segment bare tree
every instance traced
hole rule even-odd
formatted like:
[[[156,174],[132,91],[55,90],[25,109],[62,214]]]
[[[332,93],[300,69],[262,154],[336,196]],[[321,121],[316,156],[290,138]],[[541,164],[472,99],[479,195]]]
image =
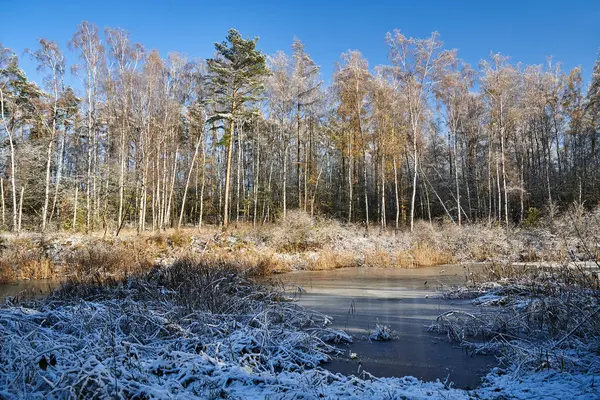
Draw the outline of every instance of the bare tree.
[[[414,221],[417,180],[419,168],[419,143],[430,108],[430,97],[439,83],[440,75],[443,70],[452,60],[452,52],[442,50],[442,43],[438,40],[439,35],[436,31],[427,39],[406,38],[398,29],[392,33],[388,33],[386,38],[390,48],[390,60],[396,68],[396,77],[399,82],[402,95],[406,97],[406,103],[412,140],[413,174],[410,220],[411,231],[414,231]]]
[[[84,85],[86,96],[86,100],[85,105],[86,109],[87,129],[87,167],[86,190],[86,232],[93,228],[92,211],[92,200],[96,195],[96,175],[94,172],[94,162],[96,158],[97,150],[96,120],[97,114],[97,107],[100,77],[104,63],[104,48],[98,34],[98,28],[94,25],[84,20],[78,27],[77,30],[69,44],[71,48],[75,49],[79,52],[79,56],[83,63],[81,67],[74,65],[72,71],[78,74]]]

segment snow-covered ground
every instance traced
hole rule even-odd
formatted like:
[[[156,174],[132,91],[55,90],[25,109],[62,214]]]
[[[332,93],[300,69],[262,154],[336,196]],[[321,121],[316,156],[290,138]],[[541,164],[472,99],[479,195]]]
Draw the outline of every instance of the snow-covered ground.
[[[495,369],[486,376],[480,388],[470,391],[453,388],[450,382],[424,382],[412,377],[394,378],[376,378],[366,373],[359,377],[334,374],[320,367],[335,351],[335,341],[352,340],[348,335],[327,328],[329,320],[326,316],[306,310],[265,289],[254,287],[244,280],[225,273],[202,281],[205,287],[197,288],[200,281],[181,282],[176,279],[154,278],[150,280],[131,281],[126,284],[100,290],[80,289],[41,299],[6,305],[0,309],[0,397],[31,399],[96,398],[175,399],[204,398],[263,399],[309,399],[332,398],[365,399],[444,399],[497,398],[535,399],[542,398],[581,399],[600,398],[594,376],[598,369],[598,355],[587,353],[580,357],[596,358],[596,366],[587,370],[575,369],[561,371],[553,364],[543,369],[517,368]],[[483,303],[496,298],[488,295]]]

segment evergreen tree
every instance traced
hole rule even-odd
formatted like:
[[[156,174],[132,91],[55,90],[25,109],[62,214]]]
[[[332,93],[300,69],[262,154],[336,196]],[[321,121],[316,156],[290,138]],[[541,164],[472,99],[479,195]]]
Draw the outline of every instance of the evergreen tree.
[[[231,166],[235,129],[235,122],[252,113],[251,105],[255,105],[264,90],[264,84],[263,79],[268,73],[265,56],[256,47],[259,38],[249,39],[244,39],[236,29],[230,29],[225,41],[221,43],[215,43],[216,57],[207,61],[209,72],[209,81],[212,92],[210,102],[214,104],[215,113],[207,122],[221,121],[228,124],[228,129],[220,143],[227,148],[223,218],[223,225],[227,226],[229,219],[229,198]]]

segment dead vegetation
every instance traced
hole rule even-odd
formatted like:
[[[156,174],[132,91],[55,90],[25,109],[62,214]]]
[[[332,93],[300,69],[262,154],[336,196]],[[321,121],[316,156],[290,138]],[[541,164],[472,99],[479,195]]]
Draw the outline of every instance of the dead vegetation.
[[[598,265],[566,265],[558,267],[523,265],[495,264],[481,269],[479,273],[473,274],[467,287],[447,292],[446,296],[450,298],[471,298],[473,304],[480,306],[480,311],[476,313],[453,311],[442,314],[430,329],[446,333],[449,339],[460,343],[472,351],[496,354],[503,363],[514,371],[529,370],[554,370],[598,374],[600,370],[600,357],[598,351],[600,347],[600,285]]]
[[[415,268],[455,263],[490,262],[499,265],[504,262],[545,263],[562,263],[566,260],[597,260],[600,252],[594,227],[598,225],[600,211],[586,212],[576,204],[567,213],[551,220],[538,220],[521,229],[508,229],[492,225],[476,224],[459,227],[448,223],[431,224],[421,221],[416,224],[414,233],[403,231],[372,229],[367,232],[364,227],[328,219],[314,218],[300,211],[290,211],[286,219],[273,224],[253,226],[246,223],[240,223],[223,231],[214,226],[206,226],[202,230],[186,229],[140,234],[125,231],[118,239],[93,235],[46,235],[27,234],[2,237],[0,256],[0,281],[6,282],[24,279],[60,278],[74,275],[80,277],[102,276],[120,278],[136,272],[148,270],[154,264],[167,265],[177,258],[190,257],[216,262],[222,260],[238,263],[246,269],[260,264],[264,274],[285,272],[295,269],[323,270],[358,266],[384,268]]]
[[[239,385],[254,385],[255,379],[281,372],[289,373],[315,367],[331,358],[328,354],[336,350],[327,340],[334,337],[347,337],[344,333],[327,329],[328,317],[307,311],[284,298],[280,293],[254,283],[251,278],[261,270],[240,270],[238,265],[223,261],[217,264],[184,259],[175,261],[170,267],[154,267],[122,279],[81,282],[71,280],[45,299],[22,299],[19,303],[0,306],[0,383],[3,397],[19,397],[25,392],[29,396],[48,398],[162,398],[167,397],[228,398],[228,392]],[[286,391],[285,383],[276,390]]]

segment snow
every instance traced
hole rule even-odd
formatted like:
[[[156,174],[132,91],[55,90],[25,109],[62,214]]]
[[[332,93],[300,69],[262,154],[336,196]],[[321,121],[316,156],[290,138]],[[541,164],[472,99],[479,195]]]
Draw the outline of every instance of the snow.
[[[586,400],[600,398],[600,390],[596,387],[598,378],[593,374],[571,374],[564,372],[550,371],[526,374],[522,376],[499,373],[500,369],[496,369],[486,376],[484,386],[477,391],[479,397],[493,399],[553,399]]]
[[[331,373],[321,367],[337,350],[334,343],[351,342],[351,335],[327,328],[331,318],[304,309],[292,303],[272,300],[267,296],[260,299],[254,292],[233,295],[228,301],[232,303],[247,302],[235,312],[220,313],[189,308],[174,300],[172,291],[158,289],[159,296],[144,295],[154,289],[150,286],[136,289],[120,288],[83,299],[53,297],[0,307],[0,398],[13,399],[113,398],[184,399],[226,398],[237,399],[436,399],[531,399],[544,398],[583,399],[600,398],[593,371],[574,370],[569,373],[546,368],[537,371],[525,368],[494,369],[484,379],[480,388],[470,391],[454,388],[451,382],[424,382],[413,377],[377,378],[367,373],[359,377]],[[579,347],[561,355],[572,360],[598,359],[592,350]],[[385,340],[393,337],[390,328],[379,324],[370,339]],[[480,304],[493,304],[502,296],[489,294],[478,297]],[[55,356],[56,364],[42,368],[41,358],[49,360]]]
[[[376,324],[376,328],[375,331],[370,334],[369,337],[370,340],[379,341],[386,341],[391,340],[395,338],[395,336],[392,330],[389,326],[386,325]]]
[[[506,300],[506,296],[502,296],[490,293],[483,295],[476,298],[470,302],[474,305],[480,305],[484,306],[497,305],[501,304]]]

